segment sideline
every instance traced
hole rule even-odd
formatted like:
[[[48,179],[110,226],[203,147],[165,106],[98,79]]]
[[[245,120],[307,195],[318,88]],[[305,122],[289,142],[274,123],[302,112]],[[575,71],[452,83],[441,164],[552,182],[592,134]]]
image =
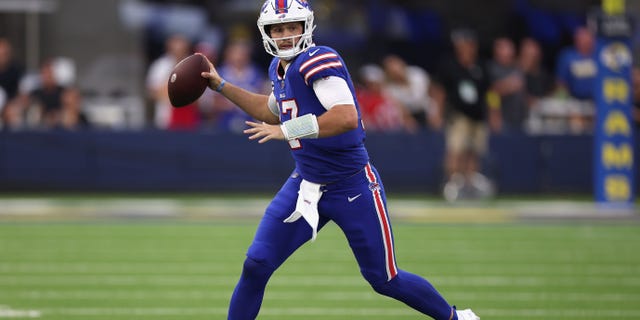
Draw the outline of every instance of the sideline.
[[[208,197],[181,198],[135,197],[58,198],[54,197],[0,198],[0,222],[23,221],[75,221],[113,219],[142,219],[146,218],[161,219],[199,220],[216,219],[255,219],[261,216],[270,199],[264,196],[241,197],[235,196],[224,197],[214,196]],[[441,200],[410,198],[396,198],[390,197],[388,201],[389,212],[394,220],[411,222],[476,223],[493,223],[540,220],[586,220],[640,221],[640,215],[637,208],[627,209],[601,208],[592,202],[585,200],[524,200],[510,199],[479,202],[463,202],[451,204]]]

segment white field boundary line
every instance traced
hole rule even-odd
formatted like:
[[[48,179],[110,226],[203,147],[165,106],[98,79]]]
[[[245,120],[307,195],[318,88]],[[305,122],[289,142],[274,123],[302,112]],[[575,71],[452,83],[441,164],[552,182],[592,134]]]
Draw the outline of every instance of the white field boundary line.
[[[43,197],[39,198],[8,198],[0,199],[0,218],[21,217],[54,217],[58,216],[87,218],[96,217],[231,217],[260,217],[271,199],[264,197],[251,197],[224,199],[226,198],[180,199],[119,198],[105,199],[60,199]],[[638,208],[620,209],[603,208],[592,202],[586,201],[546,200],[535,201],[507,200],[497,200],[489,204],[480,202],[468,202],[457,204],[448,204],[441,200],[396,199],[392,197],[388,200],[391,217],[405,218],[413,220],[440,220],[448,217],[451,221],[483,217],[491,221],[508,221],[514,217],[531,218],[622,218],[638,217]]]
[[[237,284],[237,276],[199,276],[191,275],[179,276],[145,275],[129,276],[109,275],[105,276],[85,275],[44,276],[40,275],[16,275],[6,276],[2,275],[0,279],[0,286],[13,285],[11,286],[30,285],[38,286],[49,285],[67,286],[86,285],[138,286],[142,285],[165,286],[213,286],[220,285],[224,286]],[[609,287],[640,288],[640,277],[630,276],[612,278],[607,276],[580,278],[574,278],[535,276],[463,276],[432,276],[428,278],[433,282],[445,286],[467,286],[530,287]],[[362,286],[367,284],[363,278],[355,276],[331,276],[310,274],[305,276],[274,277],[269,286],[286,286],[299,287],[306,286],[343,287]]]
[[[126,217],[130,216],[143,217],[178,217],[187,215],[212,216],[240,216],[260,216],[269,203],[268,199],[259,198],[237,199],[182,200],[176,199],[146,199],[142,198],[122,199],[95,199],[85,200],[73,199],[69,200],[49,198],[29,198],[27,199],[0,199],[0,217],[22,216],[26,217],[51,216],[80,217],[88,218],[93,217]]]

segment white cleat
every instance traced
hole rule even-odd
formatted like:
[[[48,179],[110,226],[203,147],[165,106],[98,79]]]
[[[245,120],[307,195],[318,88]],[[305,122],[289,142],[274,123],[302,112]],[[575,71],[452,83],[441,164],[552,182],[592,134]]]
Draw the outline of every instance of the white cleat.
[[[475,314],[471,309],[466,309],[462,310],[456,310],[457,319],[460,320],[480,320],[480,317]]]

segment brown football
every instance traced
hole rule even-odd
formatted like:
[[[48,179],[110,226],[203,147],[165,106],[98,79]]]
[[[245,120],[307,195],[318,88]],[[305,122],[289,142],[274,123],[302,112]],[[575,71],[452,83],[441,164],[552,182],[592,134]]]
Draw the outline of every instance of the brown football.
[[[194,54],[185,58],[176,65],[170,75],[168,82],[168,93],[171,104],[175,107],[182,107],[190,104],[196,101],[204,92],[208,85],[208,80],[202,77],[200,73],[209,71],[209,66],[207,62],[201,55]]]

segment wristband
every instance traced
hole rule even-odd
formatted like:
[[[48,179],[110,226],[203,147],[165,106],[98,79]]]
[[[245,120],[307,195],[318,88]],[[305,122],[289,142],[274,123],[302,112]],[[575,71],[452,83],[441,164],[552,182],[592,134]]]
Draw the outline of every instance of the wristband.
[[[225,85],[227,80],[223,79],[222,80],[218,86],[215,90],[217,92],[221,92],[221,91]]]
[[[319,128],[316,116],[312,114],[304,114],[306,115],[282,122],[281,129],[286,140],[292,140],[304,138],[317,138],[319,133]]]

